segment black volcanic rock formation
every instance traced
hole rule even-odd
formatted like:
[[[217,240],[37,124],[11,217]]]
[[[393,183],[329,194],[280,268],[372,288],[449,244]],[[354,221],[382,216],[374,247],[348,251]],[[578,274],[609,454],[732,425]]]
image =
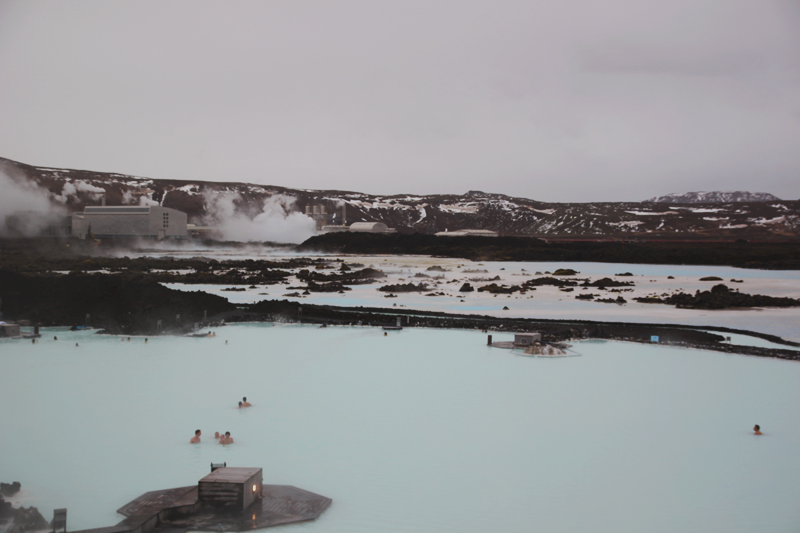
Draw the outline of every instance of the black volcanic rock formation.
[[[115,333],[132,334],[157,331],[157,322],[161,319],[163,331],[180,331],[203,319],[204,315],[210,316],[237,309],[227,299],[199,291],[189,292],[168,289],[147,276],[122,274],[114,275],[96,274],[40,275],[26,275],[0,270],[0,296],[3,302],[4,317],[11,320],[26,319],[44,326],[55,325],[89,325]]]
[[[703,309],[714,310],[736,308],[769,307],[795,307],[800,306],[800,300],[786,297],[774,297],[762,295],[751,295],[732,290],[724,284],[717,284],[709,291],[698,291],[693,295],[681,292],[664,298],[648,297],[634,299],[641,303],[660,303],[674,305],[679,308]]]

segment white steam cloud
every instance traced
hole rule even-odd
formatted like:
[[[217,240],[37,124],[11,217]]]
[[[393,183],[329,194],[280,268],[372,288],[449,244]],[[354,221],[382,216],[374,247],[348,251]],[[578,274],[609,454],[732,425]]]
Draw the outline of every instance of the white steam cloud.
[[[63,214],[60,209],[55,209],[49,199],[49,193],[21,175],[18,180],[13,177],[17,171],[8,165],[0,165],[0,235],[15,235],[34,236],[51,224],[54,218]]]
[[[62,188],[61,194],[54,197],[55,200],[65,204],[68,202],[70,197],[77,199],[77,192],[83,192],[90,193],[95,199],[106,192],[103,188],[92,185],[89,183],[82,180],[76,180],[74,183],[70,182],[65,182]]]
[[[135,194],[129,190],[123,191],[122,202],[123,205],[137,205],[146,207],[153,206],[158,206],[160,203],[150,198],[144,193]]]
[[[152,199],[145,195],[141,195],[139,199],[139,205],[142,206],[148,207],[149,206],[156,206],[160,205],[159,202]]]
[[[312,219],[293,209],[295,198],[283,195],[275,195],[265,200],[260,213],[252,217],[237,209],[237,204],[241,204],[243,198],[237,193],[228,194],[215,192],[204,193],[208,223],[215,225],[226,240],[239,241],[266,241],[288,243],[300,243],[315,234],[315,224]]]

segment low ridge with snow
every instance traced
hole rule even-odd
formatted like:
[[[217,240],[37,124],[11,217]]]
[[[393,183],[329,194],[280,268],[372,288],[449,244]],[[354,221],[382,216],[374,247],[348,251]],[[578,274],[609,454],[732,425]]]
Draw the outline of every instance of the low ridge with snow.
[[[324,205],[333,218],[328,223],[342,224],[342,207],[346,205],[346,222],[382,222],[400,232],[432,233],[470,229],[490,230],[509,235],[596,239],[610,237],[631,238],[653,236],[672,238],[797,238],[800,234],[800,201],[785,201],[760,193],[691,193],[685,201],[682,196],[659,197],[646,202],[551,203],[479,191],[456,195],[377,195],[335,190],[306,190],[259,184],[152,179],[110,173],[37,167],[0,158],[0,170],[9,177],[48,196],[49,203],[65,212],[82,210],[85,205],[97,205],[102,194],[108,205],[159,205],[187,212],[190,224],[213,225],[220,223],[220,214],[242,216],[255,220],[266,211],[282,211],[284,217],[296,217],[305,212],[307,206]],[[226,211],[218,209],[219,198],[229,198]]]
[[[667,195],[655,197],[644,201],[646,202],[659,203],[716,203],[741,202],[782,201],[777,197],[768,193],[758,192],[756,193],[744,191],[716,191],[708,192],[700,191],[681,194],[672,193]]]

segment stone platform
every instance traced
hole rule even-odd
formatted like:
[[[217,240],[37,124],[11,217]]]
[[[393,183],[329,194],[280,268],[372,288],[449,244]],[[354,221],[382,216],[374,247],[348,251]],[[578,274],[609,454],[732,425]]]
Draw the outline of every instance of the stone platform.
[[[198,499],[198,485],[147,492],[117,510],[126,518],[115,526],[85,530],[76,533],[184,533],[189,530],[200,531],[246,531],[305,521],[314,520],[332,504],[332,499],[288,485],[263,485],[262,497],[243,511],[225,511],[201,505]]]

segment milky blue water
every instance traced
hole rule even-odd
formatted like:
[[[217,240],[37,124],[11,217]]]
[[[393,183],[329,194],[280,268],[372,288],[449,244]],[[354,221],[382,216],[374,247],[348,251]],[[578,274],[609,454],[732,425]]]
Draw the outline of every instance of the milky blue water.
[[[210,461],[264,468],[264,483],[290,484],[331,497],[334,505],[315,522],[291,527],[295,531],[334,532],[524,532],[535,531],[626,532],[723,531],[800,531],[800,416],[800,363],[651,345],[592,341],[574,343],[581,357],[551,359],[523,357],[485,345],[485,335],[468,331],[408,329],[385,336],[379,328],[241,325],[218,329],[216,338],[134,338],[129,342],[88,332],[46,331],[41,342],[0,340],[0,418],[5,433],[0,441],[0,481],[22,481],[24,505],[36,505],[49,520],[55,507],[69,508],[69,530],[113,525],[122,518],[113,511],[146,491],[194,484],[209,471]],[[223,448],[210,438],[214,431],[231,431],[236,444]],[[204,431],[201,445],[187,443],[197,427]],[[241,396],[248,396],[253,408],[234,409]],[[754,423],[761,423],[765,436],[751,435]],[[496,341],[512,338],[495,332]]]

